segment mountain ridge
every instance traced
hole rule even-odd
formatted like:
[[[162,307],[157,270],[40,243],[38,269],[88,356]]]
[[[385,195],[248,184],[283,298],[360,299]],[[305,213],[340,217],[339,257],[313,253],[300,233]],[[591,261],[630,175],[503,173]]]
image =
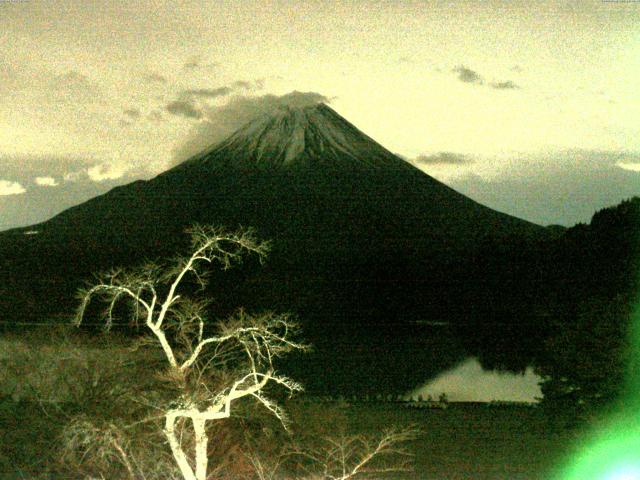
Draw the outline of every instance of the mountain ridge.
[[[206,295],[216,299],[216,314],[224,315],[236,306],[292,312],[300,317],[308,340],[318,347],[314,358],[298,372],[311,388],[350,388],[354,368],[383,379],[393,388],[417,375],[416,384],[458,356],[459,348],[440,353],[432,338],[413,322],[422,318],[437,320],[449,315],[464,319],[478,309],[486,295],[482,290],[486,275],[500,275],[514,266],[501,264],[500,259],[478,269],[478,252],[513,243],[525,248],[530,238],[546,237],[546,228],[489,209],[446,186],[385,149],[325,105],[311,108],[285,109],[250,122],[227,139],[150,180],[133,182],[72,208],[41,224],[0,234],[0,318],[8,319],[19,310],[22,317],[38,318],[73,311],[73,294],[83,281],[99,270],[168,258],[189,248],[184,229],[194,223],[211,224],[232,230],[239,227],[254,227],[260,239],[271,240],[273,247],[264,270],[247,268],[216,279]],[[406,345],[412,358],[424,358],[426,372],[416,371],[399,344]],[[38,235],[24,235],[29,230],[39,230]]]

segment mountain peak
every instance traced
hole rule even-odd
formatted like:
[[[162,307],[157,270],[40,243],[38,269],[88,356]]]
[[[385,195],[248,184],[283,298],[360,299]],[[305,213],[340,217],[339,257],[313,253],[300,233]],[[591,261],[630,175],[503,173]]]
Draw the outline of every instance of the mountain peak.
[[[324,103],[302,106],[281,106],[249,122],[216,146],[186,161],[181,165],[198,165],[210,168],[228,167],[291,168],[310,168],[322,166],[343,168],[350,166],[386,167],[393,166],[408,166],[405,162],[393,154],[362,132]]]

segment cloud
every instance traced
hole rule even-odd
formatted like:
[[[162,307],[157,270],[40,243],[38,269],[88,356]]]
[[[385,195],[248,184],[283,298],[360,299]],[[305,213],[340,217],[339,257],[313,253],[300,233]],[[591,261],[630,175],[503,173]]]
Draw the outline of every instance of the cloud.
[[[258,79],[252,82],[240,80],[234,82],[229,86],[225,86],[214,88],[205,88],[185,89],[180,92],[180,98],[184,100],[190,97],[215,98],[230,95],[235,90],[240,90],[253,91],[262,89],[265,83],[265,79]]]
[[[139,109],[135,108],[130,108],[132,109],[127,109],[123,110],[123,113],[127,116],[132,119],[138,119],[141,115],[141,113]]]
[[[51,82],[51,86],[55,88],[67,88],[80,85],[86,88],[91,88],[92,84],[89,80],[87,76],[78,72],[79,71],[71,70],[64,74],[56,75]]]
[[[194,55],[189,57],[185,63],[184,62],[183,68],[189,70],[193,70],[201,68],[207,68],[216,67],[220,65],[216,62],[202,63],[202,55]]]
[[[317,92],[302,92],[294,91],[281,96],[269,94],[260,96],[239,96],[231,97],[226,105],[205,107],[203,111],[205,121],[198,123],[188,135],[184,142],[174,149],[173,153],[174,159],[173,164],[177,164],[198,153],[220,142],[245,124],[258,117],[269,113],[284,106],[293,106],[300,107],[324,102],[329,103],[329,98]]]
[[[59,185],[55,179],[55,178],[49,176],[45,176],[43,177],[36,177],[34,180],[35,183],[40,186],[46,186],[50,187]]]
[[[63,175],[63,180],[66,182],[76,182],[78,181],[86,175],[85,171],[81,170],[77,171],[74,171],[68,172]]]
[[[456,66],[452,71],[458,75],[458,80],[465,83],[477,84],[480,85],[484,84],[483,78],[475,71],[470,69],[463,65]]]
[[[413,162],[424,165],[465,165],[473,163],[473,160],[467,155],[448,152],[439,152],[439,153],[428,155],[420,155],[413,160]]]
[[[110,163],[103,163],[91,167],[86,170],[87,174],[90,180],[97,182],[102,182],[106,180],[113,180],[118,179],[124,176],[127,171],[127,168],[121,165],[117,165]]]
[[[164,118],[161,111],[157,110],[153,110],[148,114],[148,118],[153,121],[159,122],[163,120]]]
[[[265,84],[265,79],[261,78],[253,81],[246,81],[240,80],[233,82],[232,86],[237,89],[243,89],[248,91],[252,91],[259,90],[263,89]]]
[[[201,60],[201,56],[197,55],[196,55],[189,57],[189,59],[183,65],[185,69],[195,69],[199,67],[200,65]]]
[[[640,161],[632,162],[618,161],[615,165],[624,170],[626,170],[634,172],[640,172]]]
[[[496,82],[491,82],[490,86],[495,89],[519,89],[520,87],[512,81],[510,80],[506,80],[508,81]]]
[[[238,81],[233,82],[233,86],[236,88],[240,88],[247,89],[247,90],[252,88],[252,86],[251,82],[238,80]]]
[[[149,83],[167,83],[167,78],[164,76],[160,74],[153,72],[152,73],[146,74],[142,77]]]
[[[457,74],[458,80],[464,83],[479,85],[485,85],[495,89],[503,90],[516,89],[521,87],[511,80],[497,81],[493,81],[487,84],[486,84],[482,75],[475,71],[463,65],[460,65],[451,70],[452,72]]]
[[[18,182],[5,180],[0,180],[0,196],[16,195],[25,193],[26,189]]]
[[[232,92],[232,88],[224,86],[226,87],[222,87],[210,89],[205,88],[197,89],[193,89],[183,90],[182,94],[189,96],[193,96],[210,98],[214,98],[222,96],[226,96]]]
[[[191,101],[187,100],[176,100],[169,103],[165,106],[166,111],[173,115],[180,116],[187,118],[200,119],[204,116],[203,112]]]
[[[54,100],[72,103],[79,102],[92,102],[103,98],[103,93],[97,84],[92,81],[85,75],[75,70],[71,70],[65,73],[55,76],[48,84],[49,89],[53,95]]]

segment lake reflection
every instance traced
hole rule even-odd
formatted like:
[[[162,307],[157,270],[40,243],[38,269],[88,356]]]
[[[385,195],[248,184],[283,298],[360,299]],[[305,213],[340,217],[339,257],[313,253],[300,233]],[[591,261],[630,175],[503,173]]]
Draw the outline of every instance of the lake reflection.
[[[539,384],[543,380],[533,372],[533,368],[528,367],[524,374],[518,374],[483,370],[478,360],[474,357],[470,357],[451,369],[440,374],[425,384],[413,390],[407,394],[406,399],[418,399],[418,395],[426,400],[429,396],[436,400],[443,392],[447,397],[449,401],[469,401],[478,402],[501,401],[536,402],[542,395]]]

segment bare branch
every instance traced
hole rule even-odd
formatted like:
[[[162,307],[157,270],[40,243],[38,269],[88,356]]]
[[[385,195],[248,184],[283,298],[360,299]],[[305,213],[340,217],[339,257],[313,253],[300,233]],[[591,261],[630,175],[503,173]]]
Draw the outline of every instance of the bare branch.
[[[420,431],[410,426],[405,428],[387,430],[377,437],[360,435],[335,438],[329,437],[322,438],[319,445],[314,448],[303,448],[299,447],[293,450],[293,455],[307,459],[312,465],[300,467],[312,478],[320,478],[328,480],[345,480],[357,478],[366,478],[373,479],[389,473],[411,471],[412,467],[411,462],[412,453],[401,445],[418,438]]]
[[[256,240],[252,230],[242,230],[232,233],[213,227],[197,225],[188,230],[192,238],[191,254],[187,257],[178,257],[171,266],[163,267],[150,263],[133,270],[116,269],[98,276],[95,285],[79,292],[80,304],[76,316],[77,326],[83,321],[89,303],[95,296],[107,305],[102,315],[107,329],[113,326],[115,310],[123,301],[131,306],[132,321],[137,324],[142,309],[145,324],[161,347],[170,366],[164,377],[183,390],[180,398],[164,410],[165,422],[164,431],[174,458],[184,478],[191,480],[205,480],[207,473],[207,421],[230,417],[233,402],[244,397],[252,397],[264,406],[286,426],[286,416],[280,406],[264,395],[263,390],[270,382],[291,392],[300,391],[302,387],[288,378],[274,374],[273,360],[293,350],[307,350],[307,346],[295,339],[300,327],[287,315],[280,315],[269,312],[259,315],[250,315],[241,310],[227,320],[216,323],[214,335],[209,335],[206,329],[208,302],[192,300],[183,290],[187,275],[202,288],[206,285],[208,266],[214,264],[225,270],[242,261],[242,256],[248,253],[255,254],[262,263],[269,249],[269,243]],[[195,469],[191,465],[175,426],[182,425],[183,419],[191,420],[195,441]],[[225,381],[213,387],[212,378]],[[133,468],[130,462],[126,470]]]

